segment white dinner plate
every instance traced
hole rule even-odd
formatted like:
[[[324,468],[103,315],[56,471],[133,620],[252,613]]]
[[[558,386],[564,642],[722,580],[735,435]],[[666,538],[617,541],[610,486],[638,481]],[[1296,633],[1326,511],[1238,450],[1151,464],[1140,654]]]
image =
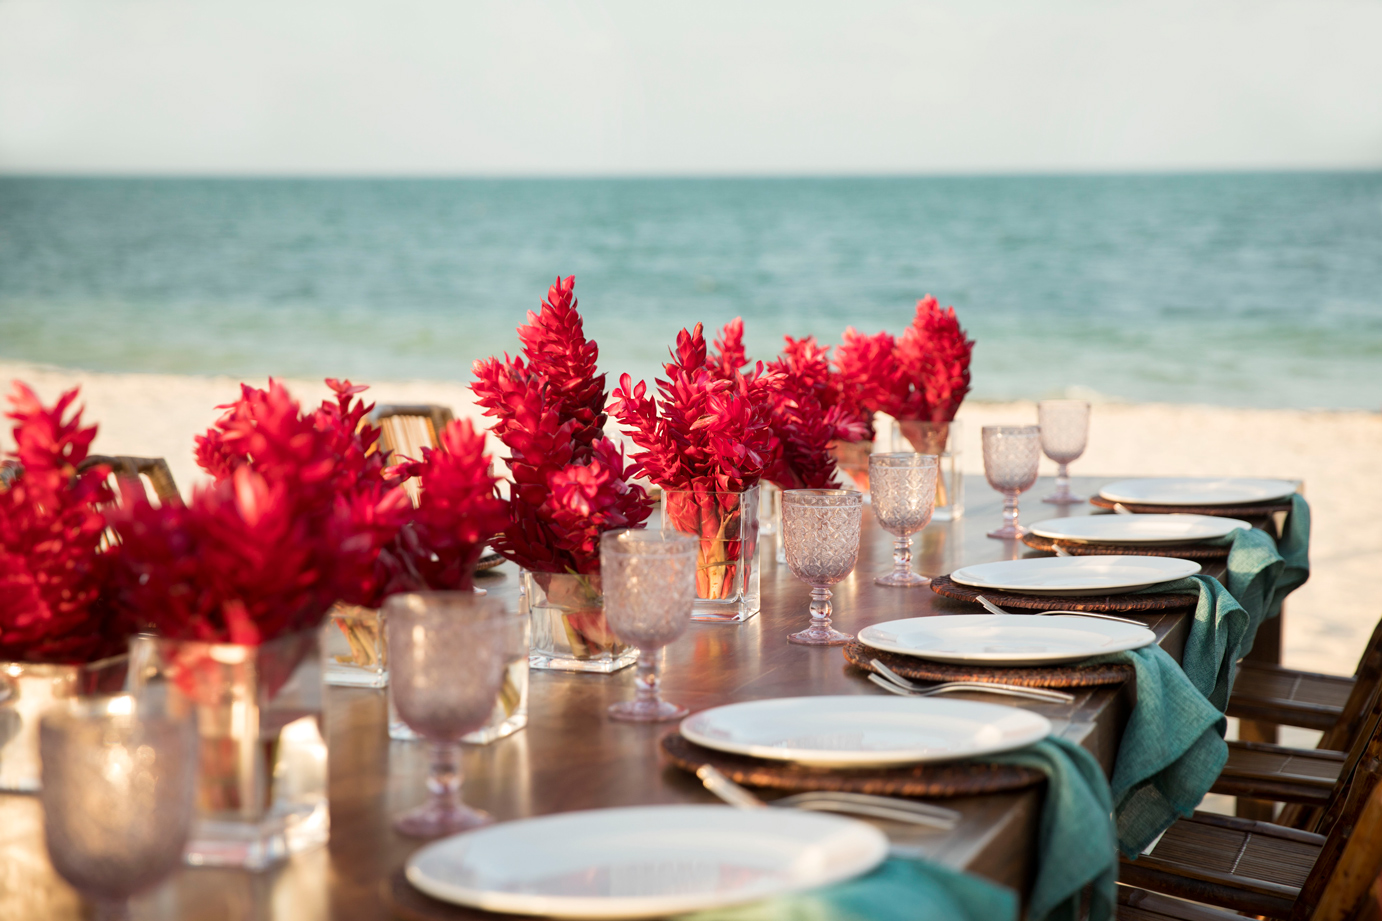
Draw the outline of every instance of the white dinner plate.
[[[847,880],[872,870],[887,856],[888,838],[871,825],[843,817],[783,809],[741,810],[726,806],[672,805],[571,812],[499,824],[450,837],[421,848],[408,861],[406,875],[410,883],[428,895],[451,903],[496,912],[563,918],[651,918],[732,906]]]
[[[821,766],[846,767],[876,766],[950,760],[1010,750],[1036,742],[1050,734],[1050,724],[1044,717],[1018,708],[966,701],[927,698],[909,699],[866,696],[823,696],[760,700],[717,707],[686,717],[679,728],[687,740],[707,748],[755,757]]]
[[[1144,544],[1151,545],[1190,542],[1225,537],[1237,530],[1252,528],[1248,522],[1236,519],[1212,516],[1184,514],[1113,514],[1076,517],[1054,518],[1031,525],[1032,533],[1044,538],[1098,544]]]
[[[971,587],[1039,595],[1070,595],[1119,594],[1179,579],[1199,572],[1201,566],[1196,562],[1173,558],[1128,555],[1121,556],[1046,557],[1003,561],[973,565],[953,571],[949,576],[954,582]]]
[[[1155,642],[1155,634],[1146,627],[1089,617],[977,614],[919,617],[871,625],[858,632],[858,641],[872,648],[936,661],[996,665],[1047,665],[1077,661],[1094,656],[1140,648]]]
[[[1296,492],[1295,484],[1283,480],[1248,478],[1147,478],[1124,480],[1110,484],[1100,489],[1100,496],[1108,501],[1155,505],[1224,505],[1271,501],[1290,496]]]

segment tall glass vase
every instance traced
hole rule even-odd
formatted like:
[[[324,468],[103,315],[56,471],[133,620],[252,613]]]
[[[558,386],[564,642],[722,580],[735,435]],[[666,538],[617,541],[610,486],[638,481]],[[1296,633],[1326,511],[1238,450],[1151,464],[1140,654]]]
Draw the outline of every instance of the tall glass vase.
[[[929,422],[918,420],[893,420],[892,450],[896,452],[913,451],[917,453],[938,456],[937,494],[933,520],[957,520],[963,516],[963,473],[959,462],[962,424],[958,419],[947,422]]]
[[[662,527],[701,538],[697,564],[697,595],[692,620],[705,622],[741,623],[756,615],[760,608],[760,572],[756,557],[759,537],[759,486],[741,492],[720,492],[704,490],[663,489]]]
[[[129,659],[126,654],[83,664],[57,664],[18,662],[0,662],[0,792],[37,792],[40,788],[40,764],[38,746],[38,726],[40,717],[55,704],[74,698],[117,693],[124,688]]]
[[[610,673],[635,664],[638,650],[615,637],[606,620],[599,574],[545,573],[523,571],[520,575],[521,609],[529,617],[531,625],[529,663],[532,668],[554,670]]]
[[[208,643],[149,636],[136,637],[131,644],[131,691],[137,695],[159,695],[173,714],[195,711],[201,747],[196,816],[186,862],[195,866],[228,866],[260,871],[293,854],[326,843],[330,831],[327,792],[327,750],[322,733],[323,672],[318,629],[282,636],[259,646]]]

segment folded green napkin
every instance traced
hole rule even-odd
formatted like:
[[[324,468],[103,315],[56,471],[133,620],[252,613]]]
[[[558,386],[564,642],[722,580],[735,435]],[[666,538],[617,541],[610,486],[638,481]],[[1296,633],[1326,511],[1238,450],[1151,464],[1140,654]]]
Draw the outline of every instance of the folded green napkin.
[[[1310,530],[1310,509],[1303,496],[1297,494],[1292,497],[1292,508],[1287,518],[1283,537],[1278,541],[1265,531],[1256,529],[1235,532],[1227,564],[1226,581],[1230,592],[1248,612],[1253,622],[1253,632],[1239,653],[1245,656],[1250,651],[1256,628],[1266,619],[1278,616],[1285,597],[1308,580],[1309,572],[1308,554]]]
[[[1136,675],[1136,702],[1121,739],[1110,783],[1118,846],[1127,857],[1134,858],[1179,817],[1190,815],[1217,778],[1227,759],[1227,746],[1222,737],[1227,723],[1222,713],[1211,704],[1171,656],[1155,644],[1136,650],[1099,657],[1089,662],[1120,662],[1133,665]]]
[[[1102,769],[1093,756],[1076,744],[1055,736],[1028,747],[975,760],[991,763],[1014,764],[1041,770],[1048,779],[1038,830],[1036,876],[1027,910],[1028,921],[1075,921],[1080,915],[1081,893],[1086,886],[1093,884],[1088,921],[1110,921],[1114,918],[1117,859],[1110,789]]]
[[[986,880],[919,859],[892,857],[866,876],[840,884],[729,909],[707,911],[680,916],[681,921],[1017,921],[1018,901],[1015,893]]]

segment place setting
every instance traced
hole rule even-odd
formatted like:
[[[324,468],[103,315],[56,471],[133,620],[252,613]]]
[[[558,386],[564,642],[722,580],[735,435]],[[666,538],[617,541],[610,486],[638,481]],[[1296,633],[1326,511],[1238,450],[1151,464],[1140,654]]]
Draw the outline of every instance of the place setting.
[[[1159,477],[1121,480],[1104,486],[1089,500],[1094,506],[1121,513],[1156,514],[1177,513],[1238,518],[1258,518],[1291,511],[1298,484],[1288,480],[1238,477]]]

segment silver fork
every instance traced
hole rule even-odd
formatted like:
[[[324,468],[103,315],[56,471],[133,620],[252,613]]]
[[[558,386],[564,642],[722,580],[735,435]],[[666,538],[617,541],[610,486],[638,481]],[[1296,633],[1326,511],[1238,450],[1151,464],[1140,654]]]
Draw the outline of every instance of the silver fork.
[[[830,791],[816,791],[794,795],[770,801],[763,800],[707,763],[695,771],[707,790],[728,804],[743,809],[774,807],[847,813],[925,826],[945,830],[953,830],[962,815],[957,811],[920,802],[858,793]]]
[[[875,657],[870,663],[877,673],[869,675],[869,680],[882,688],[900,696],[917,697],[929,697],[956,691],[984,692],[1031,699],[1045,702],[1070,703],[1075,700],[1074,696],[1063,692],[1046,689],[999,683],[968,681],[946,682],[928,687],[917,684],[895,672]]]
[[[1032,616],[1068,615],[1101,619],[1133,625],[1146,627],[1146,624],[1134,620],[1101,613],[1063,610],[1048,610],[1034,613]],[[986,597],[980,595],[975,598],[986,610],[993,614],[1000,615],[1005,615],[1010,613],[989,601]]]

